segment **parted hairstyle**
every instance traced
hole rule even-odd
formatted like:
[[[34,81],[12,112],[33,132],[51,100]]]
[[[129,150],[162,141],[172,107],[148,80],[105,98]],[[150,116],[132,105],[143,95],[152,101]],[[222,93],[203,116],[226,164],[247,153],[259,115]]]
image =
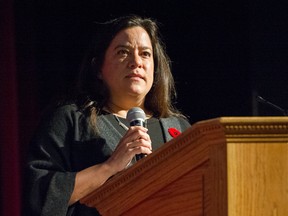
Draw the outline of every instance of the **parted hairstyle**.
[[[152,44],[154,61],[154,81],[151,89],[146,96],[144,105],[146,109],[153,113],[153,117],[183,116],[172,104],[172,100],[176,99],[176,94],[174,80],[171,71],[171,63],[162,40],[159,32],[158,23],[150,18],[145,18],[135,15],[121,17],[104,23],[95,23],[97,30],[92,37],[92,44],[83,62],[77,86],[79,92],[89,98],[84,107],[89,104],[91,117],[96,117],[99,111],[104,108],[109,99],[109,90],[103,81],[99,77],[105,56],[106,51],[114,37],[122,30],[133,27],[141,27],[146,30],[150,38]]]

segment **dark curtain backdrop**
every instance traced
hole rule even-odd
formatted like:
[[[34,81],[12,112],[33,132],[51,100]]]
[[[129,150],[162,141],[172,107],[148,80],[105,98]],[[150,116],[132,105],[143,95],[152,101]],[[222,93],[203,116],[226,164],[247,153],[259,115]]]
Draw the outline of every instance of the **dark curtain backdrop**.
[[[1,31],[0,50],[0,68],[1,72],[0,83],[1,88],[0,95],[0,101],[1,107],[0,118],[1,126],[0,126],[1,154],[1,215],[5,216],[20,215],[20,191],[20,184],[21,179],[19,174],[20,170],[19,165],[19,126],[18,105],[19,103],[18,98],[18,91],[16,60],[15,39],[14,18],[14,14],[12,1],[1,1],[0,10],[0,27]]]
[[[37,84],[35,80],[35,65],[33,53],[33,47],[31,43],[32,38],[30,34],[31,23],[27,14],[29,11],[21,9],[16,10],[15,2],[11,0],[0,0],[0,73],[0,143],[0,197],[0,215],[5,216],[21,216],[21,191],[23,168],[27,147],[38,120],[38,113],[36,95],[35,97]],[[18,21],[21,21],[21,25],[16,28]]]

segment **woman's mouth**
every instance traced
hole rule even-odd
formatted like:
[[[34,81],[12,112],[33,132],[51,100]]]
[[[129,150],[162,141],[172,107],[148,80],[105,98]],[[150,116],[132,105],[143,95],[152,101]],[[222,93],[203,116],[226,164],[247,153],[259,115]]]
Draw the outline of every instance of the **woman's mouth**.
[[[142,80],[145,78],[139,74],[128,74],[130,75],[126,76],[128,78],[134,80]]]

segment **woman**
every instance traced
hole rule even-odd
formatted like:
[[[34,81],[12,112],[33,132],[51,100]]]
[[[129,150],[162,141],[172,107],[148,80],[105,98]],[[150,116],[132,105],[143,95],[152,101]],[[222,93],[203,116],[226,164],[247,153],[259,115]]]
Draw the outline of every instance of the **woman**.
[[[30,215],[98,215],[97,210],[80,204],[79,200],[102,185],[106,180],[135,162],[134,156],[141,154],[149,155],[162,144],[173,138],[168,131],[171,126],[182,132],[190,126],[181,113],[174,108],[171,103],[171,98],[175,93],[174,84],[170,68],[170,62],[160,39],[156,22],[150,19],[144,19],[137,16],[127,16],[103,24],[93,40],[94,44],[84,63],[77,88],[78,100],[59,106],[44,118],[32,142],[27,173],[29,178],[27,194],[28,202],[26,206]],[[139,107],[146,113],[147,128],[140,126],[133,126],[129,127],[129,123],[126,119],[127,111],[134,107]]]

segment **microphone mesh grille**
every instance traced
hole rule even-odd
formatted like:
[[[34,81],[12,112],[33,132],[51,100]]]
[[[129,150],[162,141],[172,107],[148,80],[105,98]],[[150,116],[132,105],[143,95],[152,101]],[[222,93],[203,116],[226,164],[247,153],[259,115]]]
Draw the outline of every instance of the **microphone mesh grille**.
[[[130,109],[127,114],[126,119],[130,122],[135,121],[133,120],[142,119],[140,120],[145,121],[146,117],[145,113],[141,108],[137,107],[134,107]]]

